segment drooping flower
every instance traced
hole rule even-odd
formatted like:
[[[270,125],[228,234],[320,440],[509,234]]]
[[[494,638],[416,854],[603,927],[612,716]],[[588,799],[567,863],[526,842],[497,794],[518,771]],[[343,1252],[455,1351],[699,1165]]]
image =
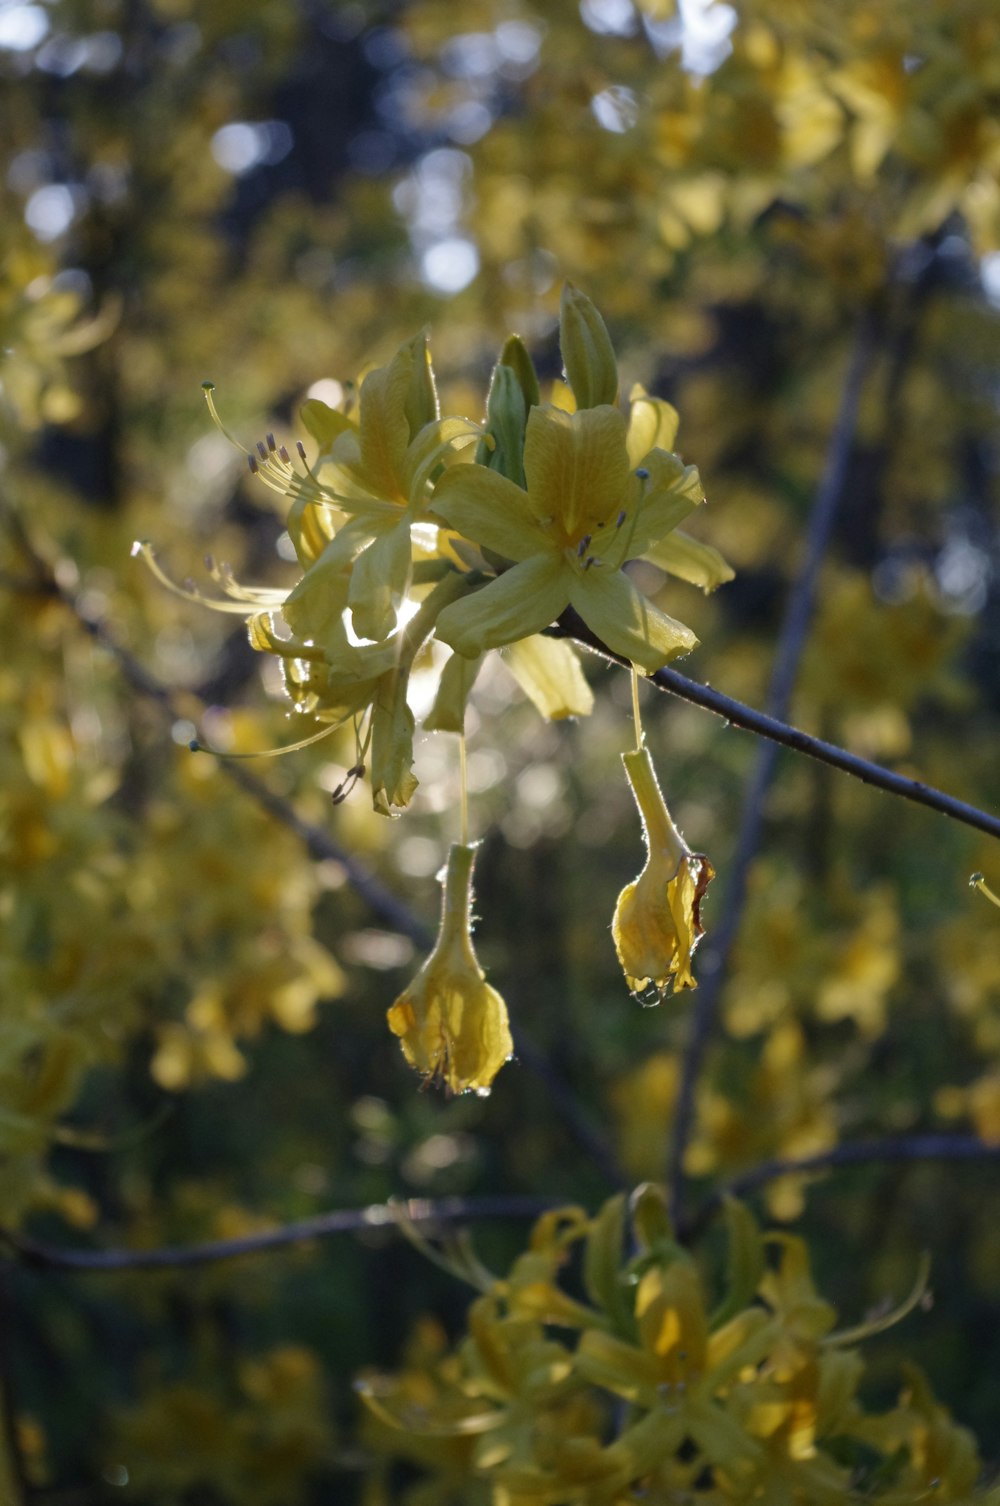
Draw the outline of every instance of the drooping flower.
[[[652,986],[661,999],[666,993],[697,986],[691,971],[692,954],[703,931],[699,913],[701,899],[715,872],[707,858],[690,850],[670,817],[646,745],[621,756],[641,816],[648,861],[637,879],[624,888],[617,902],[612,925],[613,940],[630,989],[637,994]]]
[[[499,993],[488,984],[476,957],[471,938],[472,877],[475,846],[453,844],[442,877],[442,916],[435,946],[413,981],[388,1010],[389,1028],[398,1036],[406,1060],[428,1080],[440,1081],[450,1093],[487,1092],[500,1067],[511,1057],[513,1046],[505,1003]]]

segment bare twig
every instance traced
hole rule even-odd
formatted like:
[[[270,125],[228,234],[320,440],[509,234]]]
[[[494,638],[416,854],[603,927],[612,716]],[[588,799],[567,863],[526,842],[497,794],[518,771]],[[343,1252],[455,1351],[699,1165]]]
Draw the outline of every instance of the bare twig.
[[[111,1272],[177,1269],[248,1256],[332,1236],[398,1227],[402,1223],[426,1226],[502,1218],[533,1218],[560,1204],[558,1199],[537,1195],[512,1194],[487,1197],[397,1200],[356,1209],[337,1210],[242,1237],[187,1246],[132,1249],[80,1250],[42,1243],[8,1230],[0,1230],[0,1238],[18,1263],[39,1270],[75,1272]]]
[[[647,676],[650,684],[719,716],[728,724],[812,758],[875,788],[918,804],[1000,839],[1000,817],[923,782],[897,773],[735,699],[707,685],[691,679],[668,667]],[[570,610],[563,614],[554,635],[571,638],[610,661],[628,667],[628,661],[613,652]],[[707,954],[707,945],[698,953],[701,962]]]
[[[691,1240],[699,1235],[727,1198],[741,1198],[761,1187],[782,1177],[813,1174],[845,1167],[869,1164],[911,1162],[1000,1160],[1000,1144],[986,1142],[972,1136],[945,1135],[929,1133],[838,1145],[827,1151],[796,1159],[777,1159],[760,1164],[713,1191],[679,1228],[684,1240]]]
[[[815,737],[698,682],[692,680],[666,667],[648,678],[659,688],[713,712],[732,724],[840,770],[869,785],[926,807],[1000,839],[1000,818],[923,782],[900,774],[871,762],[836,745]]]

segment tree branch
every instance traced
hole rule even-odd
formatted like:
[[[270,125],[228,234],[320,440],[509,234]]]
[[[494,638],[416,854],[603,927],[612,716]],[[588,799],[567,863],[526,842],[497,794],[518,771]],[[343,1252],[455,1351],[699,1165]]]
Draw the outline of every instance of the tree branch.
[[[1000,1144],[992,1144],[972,1136],[941,1135],[929,1133],[844,1144],[811,1156],[787,1160],[777,1159],[760,1164],[713,1191],[689,1219],[679,1226],[684,1241],[696,1239],[727,1198],[741,1198],[766,1184],[787,1176],[805,1175],[857,1165],[907,1162],[1000,1160]]]
[[[1000,839],[1000,818],[918,780],[904,776],[785,723],[774,716],[757,710],[701,683],[691,680],[671,669],[665,668],[648,677],[657,687],[719,715],[729,723],[833,767],[869,785],[926,807]]]
[[[560,1200],[539,1195],[514,1194],[484,1197],[394,1200],[357,1209],[337,1210],[243,1237],[185,1246],[130,1249],[80,1250],[38,1242],[13,1231],[0,1229],[0,1241],[7,1245],[16,1261],[32,1269],[73,1272],[112,1272],[183,1268],[256,1254],[335,1235],[397,1227],[401,1224],[430,1225],[500,1218],[533,1218],[560,1204]]]
[[[735,699],[707,685],[691,679],[668,667],[647,676],[649,684],[718,715],[727,723],[823,763],[871,786],[920,805],[1000,839],[1000,818],[924,782],[897,773]],[[562,614],[553,636],[569,637],[609,661],[628,668],[629,662],[615,653],[584,625],[572,609]],[[704,957],[707,946],[698,955]]]

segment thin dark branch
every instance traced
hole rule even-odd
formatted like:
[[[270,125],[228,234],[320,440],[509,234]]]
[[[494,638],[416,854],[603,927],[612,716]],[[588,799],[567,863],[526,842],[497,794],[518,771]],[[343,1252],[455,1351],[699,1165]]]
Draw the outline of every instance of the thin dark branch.
[[[926,807],[994,837],[1000,838],[1000,818],[921,781],[899,774],[785,723],[775,717],[739,702],[708,686],[689,679],[666,667],[648,678],[658,687],[718,715],[729,723],[824,763],[869,785]]]
[[[650,684],[719,716],[727,723],[834,768],[870,786],[918,804],[1000,839],[1000,818],[924,782],[904,776],[795,727],[669,668],[664,668],[647,677]],[[571,609],[562,615],[554,636],[569,637],[608,660],[628,668],[628,663],[594,635]],[[707,945],[698,954],[701,963],[707,952]]]
[[[407,1223],[423,1227],[476,1221],[480,1219],[533,1218],[560,1204],[559,1200],[546,1196],[513,1194],[484,1197],[400,1200],[371,1205],[360,1209],[337,1210],[243,1237],[178,1247],[90,1250],[65,1248],[35,1241],[18,1233],[0,1229],[0,1237],[18,1263],[34,1269],[73,1272],[110,1272],[176,1269],[253,1255],[336,1235],[388,1229]]]
[[[911,1162],[1000,1160],[1000,1144],[991,1144],[972,1136],[945,1135],[929,1133],[838,1145],[827,1151],[796,1159],[777,1159],[760,1164],[713,1191],[693,1214],[680,1228],[685,1241],[696,1238],[719,1210],[726,1198],[741,1198],[767,1184],[787,1176],[806,1175],[858,1165]]]

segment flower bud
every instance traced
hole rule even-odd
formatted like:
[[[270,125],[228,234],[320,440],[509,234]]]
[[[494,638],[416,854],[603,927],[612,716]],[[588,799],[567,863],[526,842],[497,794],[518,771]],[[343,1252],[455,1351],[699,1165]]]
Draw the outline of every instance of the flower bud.
[[[568,382],[572,388],[579,410],[617,402],[619,384],[617,363],[613,347],[602,317],[589,298],[568,282],[563,289],[560,310],[560,348]]]

